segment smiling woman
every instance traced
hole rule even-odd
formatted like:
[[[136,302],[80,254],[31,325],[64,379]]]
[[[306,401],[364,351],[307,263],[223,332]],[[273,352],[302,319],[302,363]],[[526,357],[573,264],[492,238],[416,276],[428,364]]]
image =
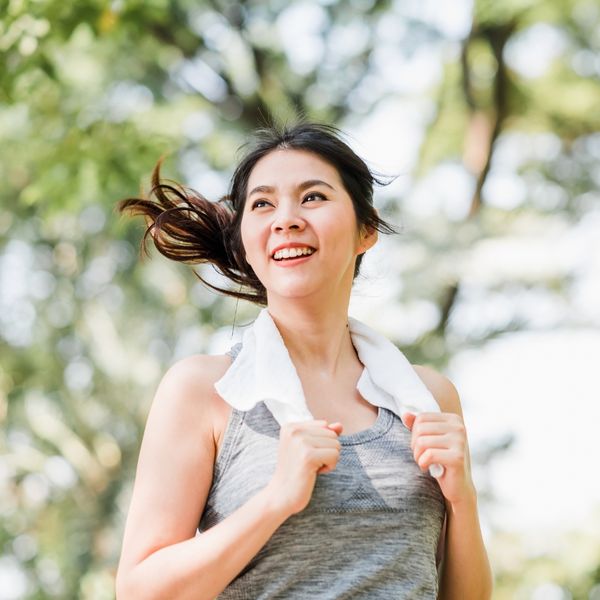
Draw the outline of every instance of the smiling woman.
[[[195,355],[179,361],[164,375],[153,401],[142,444],[117,577],[117,598],[265,599],[270,598],[389,598],[486,600],[491,594],[491,574],[481,536],[460,401],[452,383],[433,369],[411,365],[401,351],[380,334],[348,315],[349,296],[364,253],[376,243],[378,232],[392,233],[396,230],[380,218],[373,204],[373,185],[380,182],[330,125],[302,123],[291,127],[258,130],[254,145],[236,168],[228,195],[215,203],[175,183],[161,183],[158,163],[153,174],[152,198],[130,198],[119,203],[122,211],[145,216],[154,245],[166,256],[187,263],[209,262],[242,288],[238,291],[207,285],[223,293],[252,301],[264,307],[244,336],[225,356]],[[443,467],[434,477],[429,470],[436,465]]]
[[[364,162],[338,137],[340,131],[332,125],[316,123],[305,123],[288,128],[267,128],[256,130],[254,145],[235,169],[228,194],[213,203],[197,192],[172,181],[160,181],[161,160],[157,163],[152,176],[152,186],[148,198],[126,198],[119,203],[119,210],[134,215],[143,215],[148,223],[143,243],[151,235],[158,250],[168,258],[189,264],[212,263],[225,277],[242,286],[241,290],[216,287],[197,274],[204,284],[221,293],[266,305],[267,299],[265,287],[246,259],[241,237],[242,218],[251,207],[246,207],[249,197],[262,210],[273,201],[275,190],[270,181],[258,181],[255,175],[250,188],[249,179],[254,168],[260,160],[275,151],[294,150],[320,158],[320,162],[329,167],[329,176],[333,170],[338,194],[343,190],[350,198],[354,207],[357,222],[364,228],[372,228],[385,233],[398,233],[393,226],[380,219],[373,205],[373,184],[385,185],[386,181],[372,173]],[[304,192],[302,197],[323,198],[326,190],[330,191],[331,184],[321,183],[312,178],[299,182],[298,193]],[[292,171],[290,164],[284,159],[277,162],[285,164],[284,173]],[[355,276],[359,273],[362,255],[356,259]]]

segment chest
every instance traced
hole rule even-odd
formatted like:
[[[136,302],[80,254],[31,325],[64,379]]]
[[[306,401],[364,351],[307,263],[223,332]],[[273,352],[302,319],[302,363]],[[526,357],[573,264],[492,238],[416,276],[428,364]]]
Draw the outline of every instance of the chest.
[[[410,433],[392,413],[384,411],[379,418],[377,428],[343,442],[338,463],[334,471],[317,477],[309,506],[305,509],[305,513],[340,513],[360,511],[398,511],[396,526],[403,525],[407,511],[412,515],[412,528],[419,519],[427,520],[434,514],[438,517],[443,506],[443,499],[436,481],[426,473],[422,472],[414,460],[410,446]],[[211,492],[208,505],[214,508],[215,515],[229,514],[268,483],[276,467],[278,442],[276,426],[264,406],[256,406],[235,431],[228,432],[234,441],[225,463],[220,465],[218,480]]]
[[[324,419],[330,423],[338,422],[343,425],[343,435],[350,435],[369,428],[375,423],[378,412],[378,408],[366,400],[357,389],[357,383],[363,371],[362,365],[360,368],[354,368],[348,373],[334,381],[321,378],[310,373],[301,373],[301,380],[305,398],[308,408],[315,419]]]

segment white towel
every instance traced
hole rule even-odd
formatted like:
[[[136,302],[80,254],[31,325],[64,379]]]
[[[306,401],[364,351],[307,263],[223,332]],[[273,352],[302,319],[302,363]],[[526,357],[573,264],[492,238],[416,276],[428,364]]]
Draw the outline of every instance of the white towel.
[[[263,308],[254,323],[244,332],[241,350],[225,374],[213,385],[220,396],[229,404],[239,410],[248,411],[262,400],[280,426],[288,422],[314,420],[306,404],[301,382],[280,333],[267,308]],[[357,385],[358,392],[371,404],[389,409],[402,419],[405,413],[440,412],[439,406],[404,354],[384,336],[357,319],[348,317],[350,337],[360,360],[365,367]],[[429,473],[438,478],[444,471],[439,465],[431,465]]]

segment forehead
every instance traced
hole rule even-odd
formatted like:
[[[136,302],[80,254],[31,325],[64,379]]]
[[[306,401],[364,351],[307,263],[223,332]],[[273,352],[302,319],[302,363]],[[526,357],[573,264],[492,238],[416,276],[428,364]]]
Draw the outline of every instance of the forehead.
[[[259,185],[271,186],[280,188],[293,187],[308,178],[316,178],[321,179],[331,184],[337,189],[341,189],[342,183],[336,168],[316,154],[303,150],[287,149],[273,151],[260,159],[251,171],[248,182],[248,191]]]

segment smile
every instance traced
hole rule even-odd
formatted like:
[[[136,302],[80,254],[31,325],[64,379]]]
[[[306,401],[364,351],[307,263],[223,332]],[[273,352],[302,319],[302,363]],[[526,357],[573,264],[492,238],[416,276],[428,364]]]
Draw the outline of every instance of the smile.
[[[303,247],[282,248],[276,251],[273,255],[274,260],[285,260],[311,254],[315,252],[314,248],[307,246]]]
[[[288,258],[280,258],[279,260],[275,260],[276,266],[284,268],[294,267],[310,260],[312,256],[316,251],[315,250],[309,254],[301,254],[301,255]]]
[[[294,267],[303,263],[311,259],[312,254],[307,254],[303,256],[297,256],[294,258],[284,258],[275,261],[277,267],[286,268]]]

